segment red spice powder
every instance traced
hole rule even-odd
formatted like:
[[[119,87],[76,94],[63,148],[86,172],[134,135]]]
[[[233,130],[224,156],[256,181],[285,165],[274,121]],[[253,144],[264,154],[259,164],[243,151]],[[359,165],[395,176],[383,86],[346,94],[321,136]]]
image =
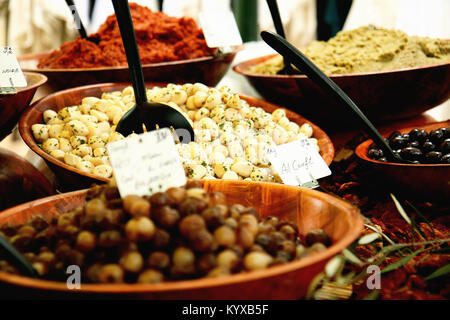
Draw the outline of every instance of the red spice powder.
[[[193,19],[184,17],[180,18],[171,17],[162,12],[152,12],[149,8],[141,6],[135,3],[130,3],[130,7],[141,59],[143,64],[189,59],[212,55],[215,50],[207,46],[202,30],[197,27],[196,23]],[[74,41],[66,43],[39,61],[38,68],[62,69],[67,68],[90,68],[108,66],[127,66],[127,61],[116,17],[112,14],[99,29],[97,33],[90,35],[100,40],[98,45],[92,42],[79,38]]]

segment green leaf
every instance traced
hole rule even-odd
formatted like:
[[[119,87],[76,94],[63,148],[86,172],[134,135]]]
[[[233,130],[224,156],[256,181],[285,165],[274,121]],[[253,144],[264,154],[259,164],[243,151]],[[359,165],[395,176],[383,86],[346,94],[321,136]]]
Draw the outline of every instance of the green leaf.
[[[371,291],[367,296],[362,299],[364,300],[376,300],[378,298],[380,291],[380,289],[376,289],[376,290]]]
[[[363,236],[358,240],[358,244],[361,245],[369,244],[370,243],[380,238],[380,237],[379,233],[375,233],[368,234],[364,236]]]
[[[395,196],[392,194],[390,194],[390,195],[393,200],[396,207],[400,214],[405,220],[407,223],[411,225],[411,220],[407,214],[406,213],[402,206]]]
[[[365,265],[364,264],[364,262],[359,259],[353,252],[347,249],[344,249],[342,252],[342,253],[346,259],[355,264],[359,266]]]
[[[403,266],[404,265],[424,250],[422,249],[420,249],[407,256],[402,258],[395,262],[389,265],[382,270],[381,269],[381,273],[386,273],[394,270]]]
[[[382,232],[381,232],[375,227],[368,224],[365,224],[366,227],[378,233],[388,241],[391,245],[395,245],[395,242],[393,241],[386,235]]]
[[[332,278],[340,269],[344,262],[343,256],[337,255],[328,262],[325,267],[325,272],[328,278]]]
[[[425,278],[423,279],[427,281],[444,275],[450,272],[450,264],[448,264],[438,269],[431,274]]]

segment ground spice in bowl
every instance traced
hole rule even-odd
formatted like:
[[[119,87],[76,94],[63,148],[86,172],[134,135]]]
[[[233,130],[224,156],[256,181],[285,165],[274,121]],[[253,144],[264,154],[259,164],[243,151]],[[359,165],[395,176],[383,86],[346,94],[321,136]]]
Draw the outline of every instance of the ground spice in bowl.
[[[154,12],[147,8],[131,2],[130,7],[142,63],[146,64],[197,58],[212,55],[215,49],[208,48],[202,31],[193,19],[184,17],[180,18],[171,17],[162,12]],[[90,36],[100,40],[98,45],[92,42],[80,38],[62,45],[59,50],[55,50],[39,61],[38,68],[63,69],[107,67],[116,66],[127,66],[127,60],[123,46],[120,32],[115,15],[110,15],[96,33]]]

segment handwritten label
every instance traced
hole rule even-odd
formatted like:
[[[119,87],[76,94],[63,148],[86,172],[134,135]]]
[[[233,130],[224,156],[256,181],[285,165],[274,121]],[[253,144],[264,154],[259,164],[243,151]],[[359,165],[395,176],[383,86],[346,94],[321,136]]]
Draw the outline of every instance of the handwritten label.
[[[241,45],[243,42],[234,16],[231,11],[209,11],[207,12],[201,12],[199,15],[200,22],[207,44],[211,48],[215,48]]]
[[[285,184],[295,186],[300,186],[314,188],[318,186],[317,178],[318,179],[331,175],[331,171],[317,150],[315,146],[310,143],[307,139],[303,139],[271,148],[267,151],[267,156],[276,172],[277,172]]]
[[[141,134],[136,137],[125,139],[108,144],[107,149],[119,190],[122,197],[132,194],[142,196],[164,191],[171,187],[179,187],[185,185],[187,181],[183,167],[170,130],[166,128]]]
[[[27,87],[27,82],[19,64],[17,60],[16,55],[12,47],[7,46],[5,47],[0,47],[0,88],[8,88],[7,90],[11,90],[9,88],[22,87]]]

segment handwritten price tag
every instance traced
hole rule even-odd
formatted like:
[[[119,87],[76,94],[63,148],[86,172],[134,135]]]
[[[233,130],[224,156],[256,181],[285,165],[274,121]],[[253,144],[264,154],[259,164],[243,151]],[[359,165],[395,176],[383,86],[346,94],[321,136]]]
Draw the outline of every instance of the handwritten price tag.
[[[209,12],[201,12],[199,15],[200,22],[207,44],[211,48],[215,48],[241,45],[243,42],[234,16],[231,11],[217,11]]]
[[[317,178],[318,179],[331,175],[331,171],[320,155],[315,146],[311,144],[307,139],[300,140],[270,148],[267,152],[268,159],[285,184],[295,186],[300,186],[314,188],[318,186]]]
[[[27,86],[27,82],[23,74],[19,64],[17,60],[13,47],[0,47],[0,88],[8,88],[25,87]]]
[[[159,130],[145,133],[135,137],[122,140],[108,144],[107,149],[119,190],[122,197],[132,194],[142,196],[147,195],[151,195],[157,192],[164,191],[171,187],[179,187],[185,185],[187,181],[183,167],[170,130],[166,128]]]

